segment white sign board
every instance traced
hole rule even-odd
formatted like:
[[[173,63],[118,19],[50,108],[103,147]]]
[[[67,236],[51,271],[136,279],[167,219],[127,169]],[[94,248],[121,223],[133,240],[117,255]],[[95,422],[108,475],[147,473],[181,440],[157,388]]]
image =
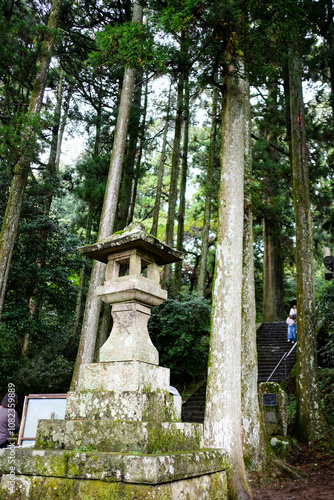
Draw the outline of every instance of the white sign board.
[[[25,397],[21,423],[19,432],[18,445],[24,447],[34,447],[37,430],[38,420],[43,419],[64,419],[65,415],[66,400],[67,394],[39,394],[33,395],[33,394]]]

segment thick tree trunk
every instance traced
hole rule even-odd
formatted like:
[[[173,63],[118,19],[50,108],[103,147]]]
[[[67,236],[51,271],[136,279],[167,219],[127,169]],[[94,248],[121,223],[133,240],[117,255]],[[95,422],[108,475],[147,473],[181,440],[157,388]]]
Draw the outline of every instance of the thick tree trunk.
[[[189,79],[188,75],[185,75],[184,86],[184,103],[183,126],[183,143],[182,156],[181,169],[180,192],[180,197],[178,218],[177,239],[176,249],[183,252],[184,228],[185,211],[186,201],[186,188],[188,165],[188,153],[189,131]],[[178,296],[181,290],[182,270],[182,261],[175,263],[175,267],[173,285],[174,295]]]
[[[156,191],[155,205],[154,206],[152,227],[151,234],[156,237],[158,232],[158,226],[161,198],[162,187],[164,171],[165,157],[166,152],[167,138],[169,123],[170,102],[171,96],[171,91],[172,85],[170,85],[166,115],[164,130],[163,135],[163,139],[159,165],[158,174],[158,179]]]
[[[112,234],[113,230],[117,207],[126,143],[135,79],[135,68],[126,68],[124,75],[120,103],[120,107],[116,126],[114,143],[111,157],[109,173],[106,188],[97,240],[99,241]],[[80,386],[80,379],[81,365],[84,363],[92,363],[94,356],[99,320],[100,312],[102,301],[96,294],[96,288],[103,283],[105,268],[105,264],[94,260],[90,281],[89,288],[87,296],[79,347],[71,386],[71,390],[77,390]],[[132,21],[141,25],[143,8],[135,1]]]
[[[62,2],[61,0],[53,0],[48,23],[48,30],[42,47],[42,51],[27,115],[27,124],[23,133],[20,148],[20,157],[15,167],[5,214],[0,235],[0,317],[2,311],[11,257],[16,238],[29,169],[34,153],[37,129],[35,124],[40,113],[48,72],[55,41],[54,31],[58,25]]]
[[[263,260],[263,322],[270,322],[281,321],[285,318],[283,289],[283,283],[284,271],[281,247],[280,243],[281,225],[278,216],[274,215],[270,219],[265,215],[263,222],[264,253]]]
[[[302,61],[296,43],[292,43],[289,52],[290,109],[291,125],[291,158],[293,198],[295,216],[296,238],[297,301],[297,378],[296,382],[297,398],[297,409],[294,429],[299,438],[306,443],[311,445],[324,434],[324,420],[322,416],[317,373],[318,369],[317,362],[316,335],[315,300],[313,265],[312,232],[310,205],[310,192],[308,172],[304,106],[302,88]]]
[[[207,174],[206,181],[206,191],[204,213],[204,219],[202,231],[201,251],[197,287],[197,292],[199,296],[205,296],[206,275],[206,271],[208,251],[208,243],[210,226],[211,208],[212,192],[211,194],[213,162],[215,155],[216,124],[217,104],[217,87],[213,87],[212,96],[212,102],[211,111],[212,115],[211,120],[210,139]]]
[[[174,226],[177,198],[177,189],[179,174],[179,170],[180,150],[183,115],[183,98],[184,76],[181,72],[178,82],[177,107],[175,121],[175,131],[174,135],[173,148],[169,194],[165,241],[168,246],[173,247],[174,239]],[[172,269],[171,265],[164,266],[163,281],[168,288],[171,282]]]
[[[241,310],[243,233],[245,122],[244,106],[246,89],[244,80],[234,75],[225,75],[225,93],[222,110],[222,140],[220,156],[221,166],[221,176],[219,200],[219,214],[215,274],[212,309],[210,350],[208,367],[207,392],[204,426],[205,447],[226,449],[231,466],[228,471],[228,481],[230,498],[239,500],[252,498],[246,475],[243,457],[241,415]]]
[[[256,315],[253,247],[253,225],[252,204],[250,188],[252,177],[252,154],[251,131],[251,116],[249,87],[247,83],[247,90],[245,97],[245,171],[243,249],[242,284],[241,348],[241,387],[242,397],[241,401],[242,409],[243,449],[244,456],[253,469],[259,470],[266,464],[267,456],[264,431],[259,407],[258,394],[258,370],[256,336]]]

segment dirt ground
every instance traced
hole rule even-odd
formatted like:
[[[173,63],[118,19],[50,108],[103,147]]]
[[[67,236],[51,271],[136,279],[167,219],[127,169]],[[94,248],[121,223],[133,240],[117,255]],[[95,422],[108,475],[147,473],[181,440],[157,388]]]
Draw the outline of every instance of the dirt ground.
[[[334,453],[320,449],[316,451],[310,452],[303,446],[298,445],[292,453],[287,463],[296,469],[302,479],[295,479],[284,477],[276,478],[268,482],[264,485],[257,485],[252,488],[258,500],[334,500]]]

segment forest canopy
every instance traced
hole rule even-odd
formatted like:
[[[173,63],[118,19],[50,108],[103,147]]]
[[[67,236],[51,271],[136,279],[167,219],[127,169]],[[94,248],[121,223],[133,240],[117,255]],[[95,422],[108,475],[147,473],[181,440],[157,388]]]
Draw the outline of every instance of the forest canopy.
[[[310,212],[312,219],[312,254],[316,295],[319,359],[322,366],[333,366],[333,281],[326,281],[323,257],[333,251],[334,208],[333,203],[334,150],[333,146],[334,74],[333,6],[330,0],[249,1],[143,0],[143,23],[133,22],[131,0],[41,2],[33,0],[0,0],[0,192],[1,242],[7,241],[6,228],[13,228],[10,249],[1,255],[0,388],[4,394],[9,381],[15,382],[19,394],[67,391],[72,378],[92,263],[78,255],[77,246],[95,242],[98,233],[125,73],[133,67],[136,73],[113,231],[121,230],[135,219],[142,222],[151,234],[185,252],[184,264],[165,270],[163,286],[169,291],[169,301],[153,314],[150,328],[164,365],[173,368],[175,386],[194,383],[205,375],[218,228],[221,128],[221,113],[229,70],[233,65],[235,78],[247,78],[250,85],[252,170],[248,185],[253,219],[255,288],[257,322],[286,320],[290,300],[296,296],[296,226],[291,169],[292,130],[289,114],[291,94],[289,67],[293,46],[299,58],[305,109],[306,158],[309,175]],[[12,205],[13,219],[8,220],[8,208],[15,189],[22,197]],[[106,336],[111,323],[103,320],[101,311],[100,340]],[[190,315],[195,307],[198,312],[198,321]],[[190,327],[177,330],[178,321]],[[13,188],[18,177],[23,183]]]

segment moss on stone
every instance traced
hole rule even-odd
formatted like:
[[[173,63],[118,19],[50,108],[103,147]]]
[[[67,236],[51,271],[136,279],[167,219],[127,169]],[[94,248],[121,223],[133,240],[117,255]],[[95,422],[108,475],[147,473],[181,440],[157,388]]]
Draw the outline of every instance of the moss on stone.
[[[59,498],[69,500],[118,500],[145,500],[149,498],[155,500],[174,500],[178,498],[186,499],[201,498],[207,498],[211,500],[227,500],[227,489],[225,473],[215,473],[209,475],[155,486],[138,484],[112,483],[97,481],[66,479],[51,477],[39,477],[19,476],[15,484],[14,492],[10,494],[5,482],[0,490],[0,500],[41,500],[52,500]]]

